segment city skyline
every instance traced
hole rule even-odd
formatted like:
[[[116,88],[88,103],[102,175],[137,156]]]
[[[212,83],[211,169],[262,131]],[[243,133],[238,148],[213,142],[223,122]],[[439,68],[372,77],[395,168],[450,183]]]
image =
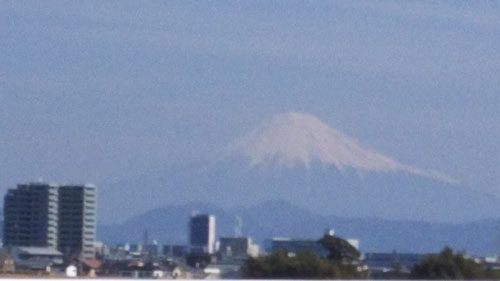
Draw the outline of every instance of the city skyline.
[[[0,72],[0,169],[0,193],[20,183],[39,179],[44,181],[93,183],[100,187],[100,221],[107,224],[120,223],[153,209],[196,202],[212,203],[222,208],[250,208],[271,200],[283,200],[318,215],[324,214],[350,218],[376,217],[381,219],[452,223],[461,223],[500,218],[500,140],[499,119],[500,58],[497,48],[499,44],[500,4],[491,1],[471,3],[464,1],[402,2],[388,0],[352,2],[348,1],[219,1],[211,3],[185,1],[151,2],[126,1],[103,3],[95,0],[83,3],[6,1],[0,8],[1,59]],[[291,128],[302,133],[278,134],[286,124],[268,132],[280,145],[260,150],[265,136],[248,141],[245,152],[225,157],[234,144],[277,117],[294,113],[308,116],[318,122],[301,122]],[[301,159],[310,164],[307,170],[283,160],[284,165],[255,165],[261,158],[272,159],[274,154],[278,160]],[[327,143],[305,136],[330,139]]]
[[[0,192],[3,196],[3,247],[0,251],[0,272],[22,274],[34,270],[41,274],[162,278],[248,277],[397,278],[462,277],[468,279],[500,279],[500,93],[500,1],[296,0],[138,1],[134,0],[86,1],[35,0],[0,0]],[[288,252],[259,253],[259,246],[265,246],[272,238],[276,248]],[[372,253],[364,263],[361,252]],[[336,229],[323,235],[324,229]]]

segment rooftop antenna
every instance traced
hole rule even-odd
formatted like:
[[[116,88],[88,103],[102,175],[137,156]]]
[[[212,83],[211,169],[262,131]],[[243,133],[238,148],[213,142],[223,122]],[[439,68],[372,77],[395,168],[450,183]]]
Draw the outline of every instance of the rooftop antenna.
[[[243,221],[241,216],[236,216],[235,219],[236,219],[235,230],[235,237],[241,237],[242,235],[242,227]]]
[[[149,241],[149,237],[148,230],[146,229],[144,229],[143,238],[143,245],[148,245]]]

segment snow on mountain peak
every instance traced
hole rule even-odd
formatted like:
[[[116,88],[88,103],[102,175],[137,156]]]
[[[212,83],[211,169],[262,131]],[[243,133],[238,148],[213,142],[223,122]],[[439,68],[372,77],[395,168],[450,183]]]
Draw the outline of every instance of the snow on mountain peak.
[[[263,164],[270,161],[276,161],[287,166],[304,165],[308,167],[314,159],[326,165],[334,165],[341,170],[348,166],[363,171],[380,171],[384,172],[403,171],[451,182],[451,178],[433,171],[425,171],[403,164],[384,155],[364,148],[355,140],[330,127],[312,115],[303,113],[290,112],[278,115],[258,128],[238,139],[230,146],[230,152],[238,154],[242,154],[248,158],[252,166]]]

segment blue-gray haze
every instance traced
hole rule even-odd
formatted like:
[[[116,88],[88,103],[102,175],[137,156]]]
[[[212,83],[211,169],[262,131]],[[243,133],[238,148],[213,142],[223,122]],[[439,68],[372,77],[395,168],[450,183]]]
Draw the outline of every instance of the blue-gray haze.
[[[499,196],[500,170],[500,51],[500,5],[498,1],[254,1],[13,1],[0,1],[0,192],[20,182],[39,179],[61,182],[92,182],[104,189],[111,184],[177,164],[211,160],[233,140],[264,120],[282,112],[297,111],[314,115],[327,124],[353,137],[365,146],[417,167],[436,170],[455,178],[469,188]]]

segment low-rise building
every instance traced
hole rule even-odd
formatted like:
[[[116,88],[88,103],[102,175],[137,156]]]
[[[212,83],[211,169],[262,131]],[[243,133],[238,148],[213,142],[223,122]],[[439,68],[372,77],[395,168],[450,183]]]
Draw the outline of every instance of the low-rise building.
[[[250,257],[257,257],[259,254],[259,249],[258,245],[254,244],[251,238],[247,237],[222,237],[219,241],[219,255],[221,261],[244,261]]]
[[[183,276],[187,276],[181,267],[174,263],[159,263],[153,262],[131,261],[113,261],[107,263],[103,265],[101,272],[101,276],[132,278],[136,279],[139,278],[175,278]]]
[[[1,249],[0,250],[0,273],[14,273],[15,271],[15,265],[14,260],[11,254],[7,249],[3,248]]]
[[[50,247],[11,247],[10,252],[14,261],[16,272],[23,273],[30,273],[34,272],[43,273],[48,273],[52,271],[52,267],[59,267],[63,265],[63,257],[62,253],[55,249]]]
[[[285,251],[290,256],[295,256],[299,251],[306,252],[310,252],[315,254],[321,257],[327,257],[329,253],[328,249],[319,243],[318,240],[304,239],[279,238],[273,238],[271,244],[271,251]]]
[[[163,245],[162,252],[163,256],[175,258],[182,257],[186,256],[188,253],[188,247],[184,245]]]
[[[391,253],[365,253],[363,262],[368,266],[371,272],[382,272],[382,273],[394,271],[396,268],[402,272],[409,273],[412,267],[427,255],[408,253],[401,253],[393,252]]]

